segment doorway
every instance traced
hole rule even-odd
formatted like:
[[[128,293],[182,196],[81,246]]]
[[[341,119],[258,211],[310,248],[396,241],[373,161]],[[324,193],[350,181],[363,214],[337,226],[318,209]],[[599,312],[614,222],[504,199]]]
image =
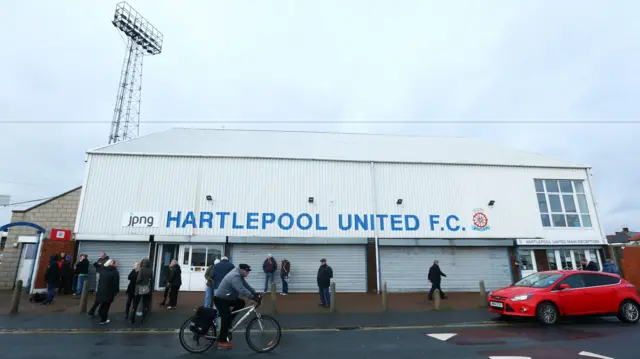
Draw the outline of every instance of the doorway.
[[[521,276],[523,278],[528,276],[537,272],[537,268],[534,253],[534,251],[530,249],[518,249],[517,254]]]
[[[205,291],[206,287],[206,282],[204,274],[208,266],[213,264],[215,260],[222,257],[224,249],[222,245],[181,245],[179,251],[179,261],[182,271],[182,288],[187,291]]]
[[[25,287],[29,281],[29,280],[36,256],[37,244],[33,243],[22,243],[22,251],[19,263],[17,279],[22,281]]]
[[[169,269],[169,265],[172,259],[178,259],[179,245],[175,244],[162,244],[158,246],[158,255],[156,261],[159,264],[156,269],[156,288],[160,290],[164,290],[165,286],[165,280],[167,276]]]

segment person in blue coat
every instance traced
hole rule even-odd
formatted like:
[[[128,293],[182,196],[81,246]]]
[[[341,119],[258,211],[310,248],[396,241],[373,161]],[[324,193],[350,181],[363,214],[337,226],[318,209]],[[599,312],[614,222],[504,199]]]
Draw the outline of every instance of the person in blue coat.
[[[602,271],[605,272],[609,273],[618,274],[619,276],[619,271],[613,260],[614,259],[608,259],[603,266],[603,267]]]

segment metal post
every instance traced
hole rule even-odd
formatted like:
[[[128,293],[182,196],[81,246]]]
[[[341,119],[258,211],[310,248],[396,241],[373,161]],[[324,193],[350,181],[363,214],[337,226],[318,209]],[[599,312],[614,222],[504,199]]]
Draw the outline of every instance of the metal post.
[[[330,289],[330,311],[331,313],[335,313],[336,311],[336,287],[335,282],[331,282]]]
[[[433,294],[434,308],[436,311],[440,310],[441,294],[439,293],[441,293],[439,289],[435,289]]]
[[[271,281],[271,292],[270,290],[271,298],[271,305],[272,313],[276,313],[277,312],[276,303],[277,292],[276,291],[276,286],[275,281]]]
[[[13,293],[10,310],[9,314],[13,315],[18,314],[19,310],[20,299],[23,286],[23,281],[19,279],[16,283]]]
[[[485,284],[483,280],[480,280],[479,284],[480,290],[480,294],[482,301],[482,306],[487,306],[487,295],[485,287]]]
[[[80,307],[79,309],[80,313],[86,313],[87,311],[88,297],[89,299],[88,292],[89,292],[88,287],[88,276],[84,276],[83,286],[81,294],[80,303]]]

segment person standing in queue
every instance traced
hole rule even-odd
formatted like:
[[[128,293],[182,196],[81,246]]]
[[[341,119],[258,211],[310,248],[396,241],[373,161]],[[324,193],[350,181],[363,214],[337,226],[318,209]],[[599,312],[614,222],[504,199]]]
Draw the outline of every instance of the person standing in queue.
[[[225,276],[216,291],[214,298],[214,303],[221,317],[221,323],[219,335],[217,343],[219,349],[232,349],[232,344],[228,337],[229,335],[229,329],[233,320],[232,311],[237,311],[245,307],[245,302],[238,296],[241,296],[249,300],[249,306],[261,301],[262,297],[247,283],[245,279],[251,271],[251,267],[246,264],[240,264],[238,268],[231,271]]]
[[[264,293],[268,294],[271,283],[274,282],[274,274],[277,269],[277,262],[270,252],[267,257],[263,263],[263,270],[265,274],[265,278]]]
[[[87,254],[81,254],[79,260],[76,264],[75,269],[77,277],[76,290],[74,294],[76,296],[81,296],[83,288],[85,284],[85,280],[87,280],[89,272],[89,263],[88,259]]]
[[[439,261],[435,260],[429,270],[428,277],[428,281],[430,281],[432,285],[428,297],[429,301],[433,300],[433,294],[436,289],[438,289],[440,294],[441,299],[445,299],[447,298],[441,288],[441,277],[447,277],[441,270],[439,266]]]
[[[280,275],[282,283],[282,290],[281,295],[288,295],[288,289],[290,270],[290,263],[287,259],[283,259],[281,262],[280,271]]]
[[[220,259],[215,259],[213,264],[210,265],[206,270],[204,275],[206,283],[205,298],[204,308],[211,308],[213,305],[213,296],[214,294],[213,281],[215,274],[214,266],[220,262]]]
[[[321,261],[321,265],[318,270],[317,279],[317,284],[319,288],[320,300],[319,305],[325,307],[330,308],[330,284],[333,277],[333,271],[331,267],[327,265],[327,261],[323,258]]]
[[[182,283],[181,278],[181,269],[178,261],[174,259],[171,262],[167,281],[169,286],[169,301],[167,305],[167,309],[173,309],[177,306],[178,294]]]
[[[151,263],[149,259],[145,258],[140,261],[139,271],[138,270],[135,282],[135,288],[134,292],[135,294],[133,302],[133,308],[129,318],[129,323],[134,325],[136,316],[137,309],[142,301],[142,311],[141,324],[148,318],[150,311],[153,287],[153,272],[151,268]]]
[[[50,256],[50,261],[48,266],[44,274],[44,278],[46,283],[47,289],[47,297],[45,301],[43,301],[43,305],[52,304],[55,295],[56,289],[60,282],[60,268],[58,262],[58,256],[54,254]]]
[[[99,304],[98,312],[100,317],[100,324],[104,325],[110,323],[108,316],[111,304],[115,298],[116,294],[119,293],[119,273],[117,269],[117,264],[115,260],[110,259],[104,263],[104,264],[97,290],[96,298]]]
[[[127,296],[127,300],[125,304],[125,320],[127,320],[131,311],[131,306],[133,302],[135,296],[135,292],[136,280],[137,280],[140,263],[135,261],[132,271],[129,273],[128,278],[129,281],[126,292]],[[136,306],[134,308],[134,312],[131,316],[135,317]]]

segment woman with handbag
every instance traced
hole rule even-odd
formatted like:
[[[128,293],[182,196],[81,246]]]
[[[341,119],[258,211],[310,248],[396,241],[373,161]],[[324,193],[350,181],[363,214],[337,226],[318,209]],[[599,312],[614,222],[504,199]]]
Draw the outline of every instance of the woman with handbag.
[[[147,319],[149,313],[151,301],[153,278],[150,260],[146,258],[141,260],[136,280],[135,291],[135,295],[133,303],[133,309],[129,316],[129,323],[134,325],[136,316],[136,310],[142,301],[142,314],[141,323]]]

